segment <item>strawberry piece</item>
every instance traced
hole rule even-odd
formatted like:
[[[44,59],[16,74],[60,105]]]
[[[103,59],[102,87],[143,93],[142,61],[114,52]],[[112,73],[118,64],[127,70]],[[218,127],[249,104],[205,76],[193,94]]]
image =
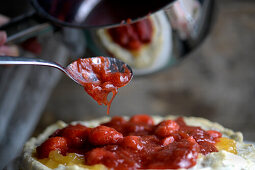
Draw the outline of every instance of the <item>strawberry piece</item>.
[[[143,114],[139,115],[136,115],[130,118],[130,122],[141,124],[155,125],[154,124],[154,122],[152,118],[153,117]]]
[[[222,135],[220,132],[213,130],[210,130],[206,131],[211,137],[215,139],[215,138],[219,138],[223,136]]]
[[[141,137],[137,136],[126,136],[125,138],[124,136],[122,143],[120,144],[124,147],[127,147],[134,150],[141,150],[143,149],[143,145],[141,141]]]
[[[173,143],[175,139],[174,138],[173,136],[168,136],[170,137],[167,137],[163,139],[162,140],[161,142],[163,146],[169,145],[169,144]]]
[[[115,154],[103,148],[96,148],[92,150],[86,154],[86,164],[91,165],[99,164],[103,164],[109,167],[113,166],[113,162],[114,162],[116,166],[117,165],[117,161],[118,161]]]
[[[119,132],[123,134],[124,132],[125,134],[125,125],[127,122],[123,117],[117,116],[113,116],[115,117],[112,117],[111,121],[108,122],[101,125],[107,126],[113,128]]]
[[[102,124],[103,125],[111,127],[112,126],[116,126],[114,125],[119,126],[120,126],[128,122],[122,117],[118,116],[115,116],[113,117],[112,118],[109,122]]]
[[[58,150],[61,154],[65,155],[68,149],[67,144],[67,140],[65,138],[61,137],[53,137],[46,140],[46,141],[36,148],[36,149],[38,156],[39,159],[47,158],[48,157],[50,152],[54,150]]]
[[[76,124],[78,125],[70,125],[61,130],[62,131],[58,133],[61,135],[61,136],[66,138],[67,140],[68,146],[77,148],[81,147],[86,143],[88,135],[90,131],[90,128],[87,127],[80,124]]]
[[[100,145],[115,144],[119,142],[119,141],[123,139],[123,135],[114,129],[106,126],[101,126],[103,125],[96,127],[92,129],[89,135],[89,140],[91,144],[96,145]]]
[[[160,137],[165,137],[169,136],[175,132],[175,131],[179,130],[179,126],[175,121],[171,120],[165,120],[167,121],[162,121],[158,126],[155,131],[155,134]]]

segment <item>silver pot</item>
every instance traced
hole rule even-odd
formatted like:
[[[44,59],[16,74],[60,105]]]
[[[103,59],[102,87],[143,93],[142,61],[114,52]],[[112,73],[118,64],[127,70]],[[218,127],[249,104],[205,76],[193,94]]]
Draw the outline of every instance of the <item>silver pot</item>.
[[[161,21],[163,16],[163,28],[160,30],[162,35],[163,43],[156,48],[162,48],[162,50],[167,51],[158,54],[154,54],[153,51],[155,51],[155,46],[151,47],[151,56],[147,56],[153,61],[148,64],[142,64],[145,62],[146,58],[138,60],[136,55],[133,59],[138,61],[131,61],[129,56],[125,54],[127,50],[118,50],[116,46],[108,45],[115,42],[112,40],[107,41],[100,31],[110,29],[108,28],[98,28],[87,30],[85,32],[88,47],[92,50],[92,55],[100,55],[111,56],[119,58],[123,60],[130,65],[133,69],[135,75],[144,75],[154,73],[159,71],[165,68],[168,68],[173,66],[187,56],[187,54],[196,48],[203,40],[209,32],[212,22],[214,10],[214,0],[177,0],[157,12],[154,13],[150,16],[153,17],[160,18]]]

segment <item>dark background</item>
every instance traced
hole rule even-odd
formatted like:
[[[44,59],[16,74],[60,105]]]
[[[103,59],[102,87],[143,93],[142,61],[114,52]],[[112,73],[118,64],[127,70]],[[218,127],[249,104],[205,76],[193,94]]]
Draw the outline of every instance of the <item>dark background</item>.
[[[29,0],[8,0],[6,1],[2,0],[0,3],[0,13],[4,15],[6,15],[10,17],[14,17],[16,16],[24,13],[28,11],[27,10],[31,8],[29,1],[30,2]]]

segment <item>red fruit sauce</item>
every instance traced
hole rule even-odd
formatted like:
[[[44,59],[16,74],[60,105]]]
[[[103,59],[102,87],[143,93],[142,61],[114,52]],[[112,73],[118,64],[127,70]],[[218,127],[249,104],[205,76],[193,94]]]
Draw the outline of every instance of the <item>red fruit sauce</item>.
[[[64,155],[67,153],[76,153],[84,155],[86,165],[103,164],[109,168],[122,170],[123,169],[167,169],[190,168],[195,165],[199,153],[206,154],[218,151],[215,146],[216,141],[221,137],[221,133],[216,131],[205,131],[199,127],[189,126],[184,122],[183,118],[180,117],[175,120],[165,120],[155,125],[153,119],[147,115],[135,115],[130,120],[126,120],[121,117],[114,117],[108,122],[94,128],[90,128],[79,124],[77,125],[70,125],[53,133],[41,146],[37,147],[37,152],[38,158],[43,158],[48,157],[49,152],[53,150],[57,150]]]
[[[109,69],[109,65],[110,63],[108,59],[109,58],[101,57],[97,57],[95,58],[91,58],[79,59],[72,63],[69,72],[71,74],[78,79],[84,88],[87,93],[95,100],[97,101],[99,105],[103,105],[101,104],[107,105],[107,113],[109,114],[110,107],[113,100],[117,93],[119,88],[126,85],[131,79],[132,78],[132,74],[128,68],[124,67],[125,68],[123,73],[121,72],[113,72]],[[112,100],[108,100],[107,97],[111,91],[113,95],[111,99]],[[97,80],[89,81],[88,81],[93,74],[96,79]],[[75,74],[77,74],[82,77],[79,77]]]
[[[129,50],[139,50],[143,44],[146,44],[151,42],[153,30],[152,24],[150,19],[148,18],[134,23],[111,28],[107,30],[113,41],[120,45],[120,46]],[[129,23],[132,21],[128,20],[128,24]]]

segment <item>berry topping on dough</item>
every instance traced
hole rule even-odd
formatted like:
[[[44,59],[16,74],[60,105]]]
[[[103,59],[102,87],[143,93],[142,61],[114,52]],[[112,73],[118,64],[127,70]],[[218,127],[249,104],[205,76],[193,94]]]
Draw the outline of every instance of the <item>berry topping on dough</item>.
[[[242,134],[239,132],[235,132],[220,125],[201,118],[168,116],[164,118],[157,116],[151,117],[147,115],[135,115],[129,119],[118,116],[111,119],[107,118],[84,122],[72,122],[69,126],[62,121],[50,126],[37,138],[33,138],[26,143],[22,157],[21,170],[48,170],[52,169],[59,170],[85,170],[89,169],[93,170],[120,169],[160,169],[177,169],[202,170],[242,169],[251,170],[255,169],[255,149],[253,145],[242,142]]]
[[[36,148],[37,154],[39,159],[46,158],[48,157],[50,152],[53,151],[57,150],[58,151],[62,154],[66,154],[68,148],[67,146],[67,142],[66,138],[62,137],[52,137],[50,138],[43,143],[38,147]]]
[[[172,169],[185,168],[191,168],[196,164],[199,154],[205,155],[214,152],[219,152],[215,144],[222,136],[220,132],[213,130],[204,131],[201,127],[191,126],[187,125],[181,117],[174,120],[164,120],[155,125],[153,118],[147,115],[136,115],[127,120],[121,117],[114,117],[109,121],[93,128],[89,128],[80,124],[70,125],[62,129],[57,130],[41,145],[37,149],[37,153],[39,159],[48,157],[50,152],[56,150],[64,156],[68,153],[73,153],[83,155],[85,165],[91,165],[102,164],[109,168],[119,169],[138,168],[168,168]]]

